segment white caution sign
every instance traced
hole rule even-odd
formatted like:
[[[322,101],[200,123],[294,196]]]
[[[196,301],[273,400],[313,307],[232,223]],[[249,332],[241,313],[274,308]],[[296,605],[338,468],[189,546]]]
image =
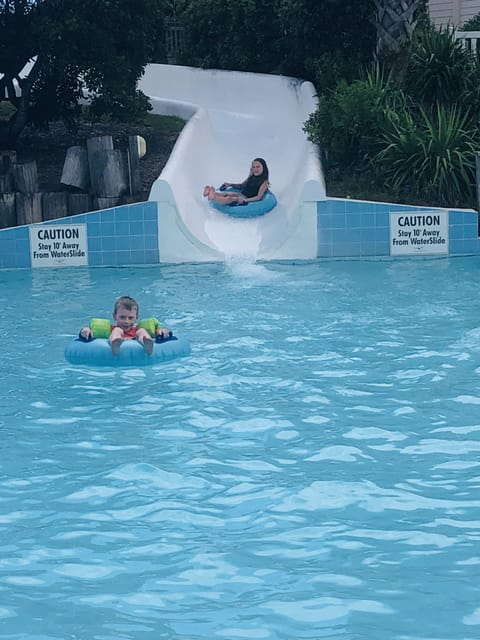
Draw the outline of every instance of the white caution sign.
[[[390,212],[390,255],[419,255],[448,254],[449,234],[449,220],[448,211],[413,211],[409,212]]]
[[[66,225],[34,225],[29,227],[31,264],[32,267],[56,267],[81,266],[88,265],[88,249],[86,224]]]

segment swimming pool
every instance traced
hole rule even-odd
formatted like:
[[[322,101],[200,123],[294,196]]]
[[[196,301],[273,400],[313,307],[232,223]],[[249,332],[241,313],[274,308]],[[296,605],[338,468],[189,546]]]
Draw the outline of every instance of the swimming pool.
[[[299,265],[204,264],[145,268],[0,271],[2,320],[0,511],[0,621],[2,640],[66,640],[222,639],[471,640],[480,638],[480,437],[480,370],[479,257],[424,261],[322,262]],[[109,315],[114,298],[122,293],[137,297],[143,315],[155,315],[192,343],[192,356],[145,369],[112,370],[70,366],[63,359],[63,347],[90,317]]]

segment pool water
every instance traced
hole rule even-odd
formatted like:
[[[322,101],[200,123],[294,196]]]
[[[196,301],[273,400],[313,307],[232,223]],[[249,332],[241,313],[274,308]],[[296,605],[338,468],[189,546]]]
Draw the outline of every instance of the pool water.
[[[480,258],[422,261],[325,262],[297,265],[212,264],[120,269],[70,269],[0,272],[2,321],[0,437],[0,631],[2,640],[212,640],[291,640],[302,639],[387,640],[472,640],[480,638]],[[92,316],[109,317],[114,299],[123,293],[137,298],[142,316],[154,315],[192,343],[192,356],[152,367],[123,369],[74,367],[63,360],[63,347]]]

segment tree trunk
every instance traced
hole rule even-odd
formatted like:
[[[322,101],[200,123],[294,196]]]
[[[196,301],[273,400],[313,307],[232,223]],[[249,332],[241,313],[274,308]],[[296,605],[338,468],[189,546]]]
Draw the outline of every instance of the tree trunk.
[[[17,74],[10,74],[6,79],[6,83],[8,94],[8,98],[15,107],[15,111],[8,121],[4,122],[0,122],[0,147],[15,147],[19,137],[28,122],[28,113],[31,100],[31,92],[34,84],[39,77],[43,62],[42,55],[37,55],[36,60],[31,69],[27,77],[22,79],[20,95],[16,97],[13,80],[17,78]],[[24,67],[24,63],[21,63],[19,71]]]
[[[377,39],[375,56],[377,61],[390,70],[397,80],[403,80],[405,70],[406,60],[411,39],[419,17],[419,10],[423,4],[423,0],[374,0],[376,11],[376,21]]]

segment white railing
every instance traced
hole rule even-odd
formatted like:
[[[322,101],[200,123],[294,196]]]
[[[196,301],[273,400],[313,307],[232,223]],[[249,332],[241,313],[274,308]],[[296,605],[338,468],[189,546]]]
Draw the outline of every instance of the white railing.
[[[475,52],[480,58],[480,31],[456,31],[455,34],[456,39],[461,41],[464,47],[469,51]]]

